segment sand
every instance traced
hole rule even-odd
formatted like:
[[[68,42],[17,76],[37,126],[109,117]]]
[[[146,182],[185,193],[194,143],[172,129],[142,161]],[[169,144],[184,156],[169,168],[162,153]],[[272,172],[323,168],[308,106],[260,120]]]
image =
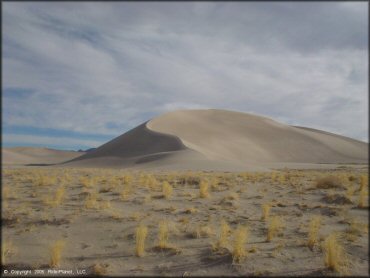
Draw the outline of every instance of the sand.
[[[2,164],[9,165],[16,165],[39,164],[54,164],[64,162],[71,159],[75,158],[84,154],[84,152],[69,151],[65,151],[46,148],[30,147],[14,147],[10,148],[2,148]]]
[[[332,164],[355,164],[368,162],[368,144],[357,140],[323,131],[302,127],[289,126],[265,117],[244,113],[222,110],[208,109],[210,110],[181,110],[161,115],[146,122],[92,151],[65,164],[71,167],[110,167],[138,169],[181,170],[222,170],[227,171],[258,170],[269,170],[273,164],[280,168],[284,165],[291,165],[296,164],[295,168],[301,168],[305,165]]]

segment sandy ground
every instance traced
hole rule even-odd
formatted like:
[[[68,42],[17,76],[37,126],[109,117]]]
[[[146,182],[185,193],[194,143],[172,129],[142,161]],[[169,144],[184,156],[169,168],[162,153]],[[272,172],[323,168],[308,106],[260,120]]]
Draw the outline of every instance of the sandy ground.
[[[22,168],[3,168],[2,232],[3,262],[5,270],[51,270],[51,246],[60,240],[65,248],[60,248],[60,260],[55,259],[55,270],[83,271],[105,275],[134,276],[152,275],[161,276],[277,275],[281,276],[298,275],[339,275],[338,271],[330,270],[325,264],[324,242],[329,234],[336,233],[339,244],[344,248],[345,261],[338,263],[348,266],[339,270],[349,275],[368,275],[369,252],[368,247],[368,183],[364,187],[367,193],[365,208],[359,208],[361,175],[367,183],[368,165],[347,166],[341,164],[334,169],[283,170],[271,172],[230,173],[218,172],[159,172],[98,169],[34,167]],[[235,255],[235,230],[243,225],[249,231],[245,242],[239,244],[246,255],[236,262]],[[136,255],[136,230],[139,225],[146,225],[148,233],[145,242],[145,253],[141,258]],[[310,219],[316,215],[321,217],[317,240],[312,249],[307,246]],[[339,178],[339,183],[332,188],[317,188],[316,179],[333,174]],[[160,221],[166,221],[168,229],[168,239],[163,248],[159,248],[158,234]],[[225,248],[216,248],[220,235],[220,222],[225,220],[232,230],[225,235]],[[267,241],[268,229],[275,216],[281,226],[276,235]],[[168,181],[174,190],[167,200],[163,197],[163,181]],[[200,180],[208,183],[208,197],[200,198]],[[263,204],[271,205],[270,213],[266,220],[261,219]]]

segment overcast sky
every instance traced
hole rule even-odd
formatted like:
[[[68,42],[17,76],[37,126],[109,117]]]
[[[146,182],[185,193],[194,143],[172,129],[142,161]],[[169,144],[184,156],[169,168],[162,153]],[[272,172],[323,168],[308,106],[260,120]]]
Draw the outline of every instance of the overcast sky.
[[[78,3],[68,2],[3,2],[3,113],[3,146],[42,146],[67,149],[96,147],[149,119],[167,111],[188,108],[220,108],[264,115],[287,124],[305,126],[329,131],[368,142],[368,4],[364,2],[183,2],[82,2]]]

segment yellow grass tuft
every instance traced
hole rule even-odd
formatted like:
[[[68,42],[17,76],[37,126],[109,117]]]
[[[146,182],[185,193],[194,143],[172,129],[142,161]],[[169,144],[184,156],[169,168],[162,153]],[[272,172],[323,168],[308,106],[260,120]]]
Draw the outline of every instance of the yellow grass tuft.
[[[50,250],[50,261],[49,266],[52,267],[56,267],[60,266],[61,259],[61,255],[64,248],[65,242],[62,240],[58,240],[51,245]]]
[[[361,175],[360,180],[360,191],[364,189],[366,186],[367,188],[368,180],[368,179],[366,175]]]
[[[234,233],[233,252],[232,250],[233,263],[240,263],[247,255],[245,245],[247,241],[248,235],[248,229],[245,227],[239,226]]]
[[[271,204],[263,204],[262,207],[262,215],[261,219],[266,221],[268,219],[270,214]]]
[[[369,205],[367,204],[368,196],[367,187],[365,186],[361,186],[360,192],[359,201],[358,207],[361,208],[365,208]]]
[[[85,208],[90,209],[96,208],[98,207],[97,198],[97,193],[95,192],[91,193],[90,193],[85,202]]]
[[[169,232],[168,223],[165,221],[161,221],[159,224],[158,241],[158,247],[162,249],[168,247],[168,242]]]
[[[281,217],[277,216],[273,216],[275,217],[272,217],[269,223],[267,235],[267,241],[269,242],[283,229],[284,225],[284,224]]]
[[[57,205],[61,204],[62,200],[63,201],[65,194],[65,188],[62,186],[61,186],[56,190],[55,197],[55,202]]]
[[[203,180],[203,181],[200,182],[199,197],[202,198],[207,198],[209,196],[208,187],[208,182]]]
[[[336,271],[340,273],[347,273],[349,264],[349,261],[346,255],[342,246],[338,243],[338,239],[336,234],[331,234],[325,239],[323,247],[325,257],[325,266],[332,270]]]
[[[221,220],[220,229],[219,233],[218,238],[215,244],[213,244],[212,248],[214,251],[218,251],[222,249],[227,248],[228,244],[228,237],[231,231],[231,229],[227,222],[225,220]]]
[[[162,190],[163,196],[167,199],[169,199],[171,197],[173,190],[172,186],[166,181],[164,181],[162,185]]]
[[[140,257],[144,256],[145,252],[145,240],[147,236],[148,230],[146,226],[142,225],[140,225],[136,230],[136,238],[135,236],[136,242],[136,256]]]
[[[7,258],[11,256],[16,251],[14,251],[15,249],[12,242],[10,241],[5,241],[7,242],[2,242],[1,253],[2,253],[1,258],[1,263],[3,266],[6,265],[7,261]]]
[[[314,245],[318,242],[318,232],[320,227],[321,221],[321,220],[320,216],[316,216],[312,217],[309,225],[308,242],[307,244],[310,249],[313,250]]]

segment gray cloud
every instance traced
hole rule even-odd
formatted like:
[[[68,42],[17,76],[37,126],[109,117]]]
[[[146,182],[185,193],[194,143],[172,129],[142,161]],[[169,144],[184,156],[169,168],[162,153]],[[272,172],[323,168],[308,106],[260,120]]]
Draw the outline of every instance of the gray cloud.
[[[30,93],[18,97],[3,93],[4,122],[8,125],[64,129],[78,132],[107,134],[113,137],[158,114],[180,108],[221,108],[267,115],[287,123],[320,128],[367,141],[367,56],[367,3],[326,2],[187,2],[140,2],[42,3],[8,3],[3,4],[3,80],[5,89],[23,89]]]

